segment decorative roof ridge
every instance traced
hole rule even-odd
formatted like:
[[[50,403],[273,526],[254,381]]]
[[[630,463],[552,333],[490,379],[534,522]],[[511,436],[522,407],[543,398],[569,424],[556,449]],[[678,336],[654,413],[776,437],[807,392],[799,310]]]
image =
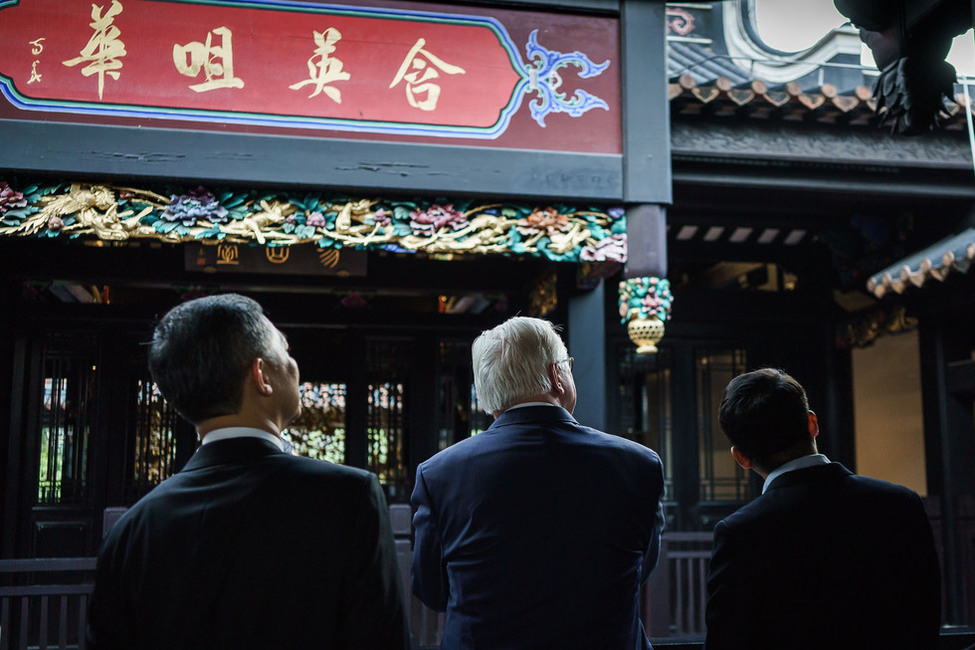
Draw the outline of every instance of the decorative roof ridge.
[[[860,85],[850,93],[840,94],[835,86],[827,83],[817,88],[804,90],[799,83],[792,81],[773,89],[759,79],[736,87],[733,81],[723,76],[705,84],[698,84],[690,74],[683,74],[668,84],[668,93],[674,114],[730,115],[763,119],[775,118],[822,122],[865,123],[875,120],[877,102],[870,88]],[[946,102],[944,125],[964,124],[965,95],[958,93],[952,102]]]

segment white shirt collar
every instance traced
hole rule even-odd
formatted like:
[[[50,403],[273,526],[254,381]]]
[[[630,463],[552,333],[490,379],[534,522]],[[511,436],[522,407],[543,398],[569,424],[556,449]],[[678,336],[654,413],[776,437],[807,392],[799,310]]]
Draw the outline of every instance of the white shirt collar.
[[[777,468],[768,475],[764,482],[762,491],[763,495],[773,481],[780,476],[786,473],[796,470],[818,465],[830,464],[831,461],[823,454],[810,454],[785,463]]]
[[[245,427],[228,427],[213,430],[204,435],[201,444],[203,445],[222,440],[241,438],[260,438],[273,443],[282,451],[286,451],[285,441],[271,433],[260,429]]]
[[[506,411],[514,410],[521,408],[537,406],[546,406],[553,407],[557,406],[548,402],[525,402],[513,405],[507,408]]]

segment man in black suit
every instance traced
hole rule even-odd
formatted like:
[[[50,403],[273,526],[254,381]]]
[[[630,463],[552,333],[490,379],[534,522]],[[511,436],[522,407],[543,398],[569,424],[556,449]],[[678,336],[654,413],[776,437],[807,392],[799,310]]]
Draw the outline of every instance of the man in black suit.
[[[288,352],[286,340],[252,299],[230,294],[190,300],[167,313],[155,330],[149,354],[150,371],[162,394],[182,416],[195,425],[203,443],[183,469],[134,505],[113,527],[100,553],[88,624],[89,647],[98,650],[235,650],[279,648],[409,648],[403,596],[384,496],[374,474],[286,454],[279,434],[299,412],[298,366]]]
[[[431,608],[447,612],[441,648],[536,649],[649,649],[639,612],[639,592],[657,561],[663,520],[660,502],[663,486],[661,461],[655,452],[636,443],[580,425],[571,414],[577,400],[571,359],[551,322],[518,316],[484,333],[472,344],[474,379],[479,405],[497,418],[487,430],[446,449],[419,466],[412,499],[416,508],[412,590]]]
[[[720,425],[732,443],[731,453],[740,465],[765,478],[763,494],[716,525],[708,585],[706,650],[819,649],[840,648],[929,649],[937,647],[940,621],[940,572],[931,528],[920,497],[908,488],[856,475],[818,453],[815,440],[819,430],[816,414],[809,410],[805,391],[795,379],[780,370],[763,369],[737,376],[728,386],[720,409]]]

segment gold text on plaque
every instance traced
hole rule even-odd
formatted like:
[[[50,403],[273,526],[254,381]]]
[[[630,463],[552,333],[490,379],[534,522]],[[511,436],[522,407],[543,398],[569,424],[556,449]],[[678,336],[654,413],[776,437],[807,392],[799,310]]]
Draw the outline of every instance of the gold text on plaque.
[[[201,83],[191,85],[188,87],[198,93],[223,88],[244,88],[244,81],[234,75],[232,39],[232,31],[224,25],[208,32],[205,42],[192,42],[185,45],[173,44],[173,60],[179,74],[196,78],[202,70],[205,80]],[[214,43],[214,35],[220,39],[220,45]]]
[[[451,75],[467,73],[464,69],[458,66],[448,63],[425,49],[426,42],[425,38],[419,38],[407,55],[400,66],[389,88],[393,88],[401,81],[406,81],[406,94],[409,105],[424,111],[432,111],[436,108],[441,92],[440,85],[432,81],[440,77],[440,72]]]
[[[219,244],[217,247],[217,258],[216,263],[219,265],[239,265],[238,248],[236,244]]]
[[[337,103],[341,103],[341,91],[330,84],[351,79],[351,75],[343,70],[344,62],[332,55],[336,48],[336,44],[341,38],[341,34],[337,29],[330,27],[323,32],[313,31],[313,37],[317,47],[312,56],[307,62],[309,78],[289,86],[290,89],[298,90],[309,84],[313,88],[309,98],[313,97],[324,92],[327,96]]]
[[[340,256],[340,252],[336,249],[319,250],[319,259],[322,266],[326,268],[334,268],[338,263]]]
[[[99,100],[103,98],[104,78],[106,74],[118,81],[122,64],[121,57],[127,55],[124,42],[120,40],[121,31],[114,23],[114,18],[123,11],[123,6],[118,0],[113,0],[111,7],[102,15],[102,6],[93,4],[91,13],[93,34],[79,56],[73,59],[63,61],[64,66],[73,67],[81,63],[88,63],[81,71],[84,76],[98,75]]]
[[[267,260],[274,264],[281,264],[287,261],[290,255],[290,247],[286,246],[278,246],[274,247],[266,247],[265,250]]]

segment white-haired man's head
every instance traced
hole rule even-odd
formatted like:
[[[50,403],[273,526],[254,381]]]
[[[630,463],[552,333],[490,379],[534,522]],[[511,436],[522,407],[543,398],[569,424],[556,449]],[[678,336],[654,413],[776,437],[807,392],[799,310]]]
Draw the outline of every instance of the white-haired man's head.
[[[485,411],[497,415],[516,404],[529,401],[543,401],[562,406],[571,412],[575,406],[576,396],[571,370],[571,360],[555,326],[546,320],[526,317],[514,317],[494,328],[483,332],[474,342],[472,348],[473,374],[478,401]]]

